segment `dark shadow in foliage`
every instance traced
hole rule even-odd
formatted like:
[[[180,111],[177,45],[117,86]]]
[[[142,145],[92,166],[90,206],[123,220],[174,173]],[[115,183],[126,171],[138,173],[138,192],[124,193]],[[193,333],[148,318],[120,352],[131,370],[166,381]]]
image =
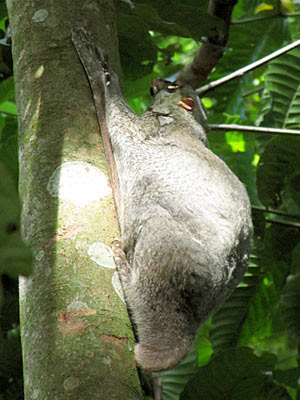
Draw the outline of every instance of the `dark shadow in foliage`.
[[[276,382],[273,378],[273,368],[276,361],[276,357],[272,355],[268,354],[261,357],[256,356],[250,348],[243,347],[234,349],[227,350],[216,356],[206,365],[199,369],[198,373],[190,380],[180,400],[222,400],[226,399],[235,400],[287,400],[291,399],[286,389]]]
[[[20,400],[24,398],[23,389],[22,354],[20,338],[19,325],[18,287],[18,283],[16,279],[12,279],[5,275],[2,276],[3,298],[4,298],[0,316],[0,396],[1,400]]]

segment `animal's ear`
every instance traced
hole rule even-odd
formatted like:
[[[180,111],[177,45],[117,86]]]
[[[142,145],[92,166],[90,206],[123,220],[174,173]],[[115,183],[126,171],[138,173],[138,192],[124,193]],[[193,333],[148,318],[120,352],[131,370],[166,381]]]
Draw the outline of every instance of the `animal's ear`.
[[[151,89],[150,87],[150,92],[151,96],[155,96],[159,91],[163,89],[168,91],[171,92],[172,92],[182,87],[182,86],[180,82],[172,82],[159,78],[157,78],[152,81]]]
[[[155,96],[160,90],[164,88],[166,81],[160,78],[155,78],[152,82],[150,89],[150,92],[151,96]]]

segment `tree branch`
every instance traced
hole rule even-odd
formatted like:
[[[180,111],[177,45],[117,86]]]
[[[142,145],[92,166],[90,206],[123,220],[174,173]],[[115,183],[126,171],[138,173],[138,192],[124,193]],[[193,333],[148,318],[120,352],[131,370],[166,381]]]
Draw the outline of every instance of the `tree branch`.
[[[61,1],[34,0],[27,4],[26,11],[21,2],[7,1],[10,25],[12,30],[14,71],[19,119],[20,178],[19,185],[23,205],[22,222],[23,233],[34,254],[34,268],[30,278],[20,278],[20,323],[23,353],[24,399],[62,400],[69,399],[109,400],[114,399],[138,400],[142,396],[132,352],[129,347],[134,342],[125,305],[118,296],[120,290],[113,274],[114,264],[109,246],[115,237],[119,237],[113,200],[107,177],[107,165],[100,137],[90,89],[83,69],[70,40],[71,28],[79,26],[88,26],[93,32],[99,44],[104,46],[117,61],[118,49],[116,15],[113,0],[102,2],[91,0],[87,8],[82,7],[82,1],[74,0],[66,7],[60,7]],[[47,19],[51,17],[55,21],[65,21],[58,27]],[[54,47],[49,52],[49,43],[55,43]],[[33,24],[32,15],[37,18]]]
[[[281,134],[282,135],[289,135],[300,136],[300,130],[292,129],[268,128],[270,127],[260,127],[243,125],[233,124],[211,124],[209,125],[208,126],[208,130],[235,131],[248,132],[255,133],[259,133],[275,135]]]
[[[258,212],[273,214],[282,216],[294,219],[296,219],[300,220],[300,215],[286,213],[286,212],[279,210],[271,209],[263,207],[253,205],[251,208],[256,211],[260,211]]]
[[[236,71],[224,77],[209,83],[196,90],[197,94],[201,96],[208,91],[213,89],[233,79],[242,77],[246,73],[282,55],[300,45],[300,39],[296,41],[264,57],[259,60],[244,67],[239,69]]]
[[[184,67],[177,77],[178,81],[188,84],[194,88],[198,87],[201,82],[203,82],[222,56],[224,48],[228,40],[230,23],[231,23],[231,16],[234,6],[237,2],[237,0],[210,0],[208,8],[208,13],[223,20],[225,25],[223,35],[215,38],[215,39],[201,45],[196,54],[192,63]]]

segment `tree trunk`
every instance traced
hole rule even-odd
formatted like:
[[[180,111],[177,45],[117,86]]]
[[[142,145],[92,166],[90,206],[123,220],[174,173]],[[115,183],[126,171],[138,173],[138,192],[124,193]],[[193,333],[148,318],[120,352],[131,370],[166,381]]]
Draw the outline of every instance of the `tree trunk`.
[[[113,289],[112,279],[116,275],[109,249],[113,238],[119,235],[114,203],[107,175],[107,167],[101,142],[91,93],[82,67],[71,42],[71,29],[76,26],[85,26],[108,52],[114,69],[118,70],[118,50],[114,8],[112,1],[91,0],[86,2],[75,0],[71,2],[56,0],[25,1],[7,0],[10,23],[13,35],[13,54],[19,123],[20,192],[23,203],[23,228],[26,241],[32,248],[35,257],[34,274],[29,278],[22,278],[20,284],[21,329],[24,365],[25,399],[73,399],[127,399],[138,399],[142,397],[132,353],[133,338],[125,306]]]

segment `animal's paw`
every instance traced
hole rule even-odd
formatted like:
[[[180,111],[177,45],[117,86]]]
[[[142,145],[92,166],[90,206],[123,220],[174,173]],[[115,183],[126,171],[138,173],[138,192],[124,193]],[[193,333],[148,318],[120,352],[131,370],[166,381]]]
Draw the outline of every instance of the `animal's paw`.
[[[155,372],[166,370],[173,368],[176,364],[180,362],[181,358],[177,358],[176,351],[175,354],[172,348],[163,350],[158,348],[155,349],[151,347],[147,347],[141,344],[142,343],[137,343],[134,349],[134,353],[136,362],[139,366],[145,370]]]
[[[117,238],[115,238],[112,244],[112,248],[114,259],[116,266],[116,267],[122,278],[127,280],[129,279],[130,271],[127,260],[126,261],[126,256],[123,249],[123,244],[121,240]]]
[[[92,76],[91,71],[95,72],[93,68],[97,67],[98,74],[101,70],[104,75],[105,84],[108,85],[110,84],[111,78],[108,65],[108,57],[106,52],[98,46],[96,44],[93,38],[82,26],[78,28],[72,28],[72,40],[75,48],[81,61],[85,68],[88,76]]]

